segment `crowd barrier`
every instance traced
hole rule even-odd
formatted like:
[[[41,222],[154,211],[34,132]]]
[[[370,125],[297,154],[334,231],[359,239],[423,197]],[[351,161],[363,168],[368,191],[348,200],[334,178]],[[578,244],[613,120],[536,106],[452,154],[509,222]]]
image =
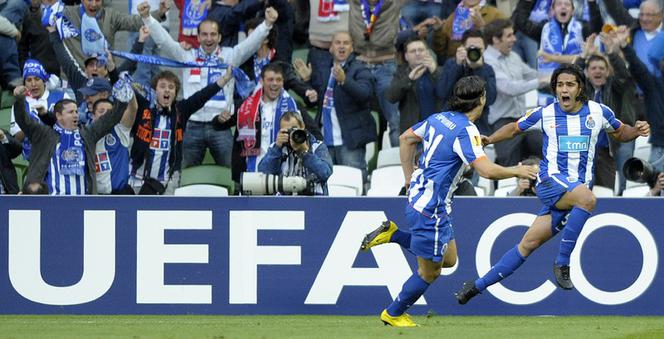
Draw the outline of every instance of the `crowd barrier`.
[[[1,196],[0,201],[0,313],[13,314],[378,314],[394,298],[417,265],[412,255],[394,244],[379,246],[368,252],[358,251],[362,238],[388,217],[405,229],[405,198],[368,198],[242,197],[220,198],[154,197],[53,197]],[[599,199],[596,210],[585,226],[572,256],[571,273],[576,290],[566,292],[556,287],[551,267],[558,248],[558,237],[531,255],[518,272],[461,307],[452,295],[463,282],[487,271],[505,251],[516,244],[541,206],[535,198],[456,198],[454,204],[453,221],[459,256],[458,265],[446,269],[410,312],[419,315],[430,311],[446,315],[664,315],[664,282],[658,252],[664,238],[662,199]]]

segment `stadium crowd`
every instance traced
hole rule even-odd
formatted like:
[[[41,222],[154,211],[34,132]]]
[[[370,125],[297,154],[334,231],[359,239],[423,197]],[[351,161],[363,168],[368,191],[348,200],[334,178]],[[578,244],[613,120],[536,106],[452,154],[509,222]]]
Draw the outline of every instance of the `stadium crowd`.
[[[309,194],[329,195],[328,183],[338,165],[357,169],[361,177],[360,192],[379,192],[381,183],[372,179],[366,150],[399,147],[399,135],[430,115],[447,109],[454,85],[460,78],[475,74],[486,81],[486,106],[476,125],[484,136],[518,119],[534,107],[552,102],[550,75],[561,63],[575,64],[585,70],[587,97],[612,109],[618,119],[628,124],[645,119],[652,128],[648,142],[616,143],[603,134],[595,152],[595,184],[620,194],[629,186],[621,168],[634,155],[651,165],[653,173],[642,195],[657,196],[664,192],[664,65],[663,1],[659,0],[207,0],[130,0],[127,11],[116,10],[108,0],[0,0],[0,84],[6,92],[2,101],[13,99],[13,107],[2,103],[0,130],[0,194],[35,193],[58,195],[105,194],[173,194],[180,185],[184,170],[210,162],[230,169],[233,182],[239,183],[246,172],[303,177],[310,185]],[[542,134],[535,130],[494,146],[495,162],[506,167],[542,156]],[[510,184],[504,195],[532,195],[532,182],[524,180]],[[468,172],[457,193],[476,195],[477,176]],[[125,45],[115,37],[119,31],[131,32]],[[27,170],[17,173],[14,164],[28,163]]]

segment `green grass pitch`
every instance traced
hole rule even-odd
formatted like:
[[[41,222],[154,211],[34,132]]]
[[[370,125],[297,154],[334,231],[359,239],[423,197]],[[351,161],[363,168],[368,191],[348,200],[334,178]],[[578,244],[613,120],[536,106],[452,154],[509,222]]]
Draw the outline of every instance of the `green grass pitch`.
[[[414,320],[422,326],[417,328],[401,329],[384,326],[377,316],[309,316],[300,315],[278,316],[148,316],[112,316],[10,315],[0,317],[0,338],[236,338],[385,338],[389,337],[446,338],[584,338],[664,338],[664,317],[629,317],[595,316],[561,317],[463,316],[415,316]]]

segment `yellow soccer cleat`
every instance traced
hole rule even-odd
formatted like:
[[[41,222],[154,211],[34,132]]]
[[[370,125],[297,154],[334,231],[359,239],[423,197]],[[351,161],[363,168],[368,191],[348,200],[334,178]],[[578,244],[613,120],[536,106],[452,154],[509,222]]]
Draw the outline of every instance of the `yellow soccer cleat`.
[[[375,246],[389,242],[392,236],[398,229],[397,225],[393,222],[388,220],[382,223],[382,225],[372,232],[366,235],[361,245],[361,250],[368,251],[371,247]]]
[[[419,326],[415,323],[413,321],[409,315],[405,313],[399,316],[394,317],[389,315],[386,309],[381,313],[380,319],[385,325],[389,325],[395,327],[415,327]]]

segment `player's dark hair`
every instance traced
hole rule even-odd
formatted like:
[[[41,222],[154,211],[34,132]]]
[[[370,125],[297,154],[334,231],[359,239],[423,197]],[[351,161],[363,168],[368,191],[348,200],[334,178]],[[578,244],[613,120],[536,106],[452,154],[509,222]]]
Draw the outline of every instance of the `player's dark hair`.
[[[449,101],[449,106],[450,110],[465,113],[469,112],[477,107],[481,104],[481,98],[485,93],[485,81],[479,76],[475,75],[464,77],[457,81],[453,89],[452,95]]]
[[[576,100],[584,103],[588,101],[588,96],[586,92],[585,84],[586,80],[585,76],[581,68],[576,65],[572,64],[561,64],[553,73],[551,79],[550,86],[553,93],[556,94],[556,90],[559,74],[569,74],[575,76],[576,80],[579,84],[580,92],[576,99]]]

